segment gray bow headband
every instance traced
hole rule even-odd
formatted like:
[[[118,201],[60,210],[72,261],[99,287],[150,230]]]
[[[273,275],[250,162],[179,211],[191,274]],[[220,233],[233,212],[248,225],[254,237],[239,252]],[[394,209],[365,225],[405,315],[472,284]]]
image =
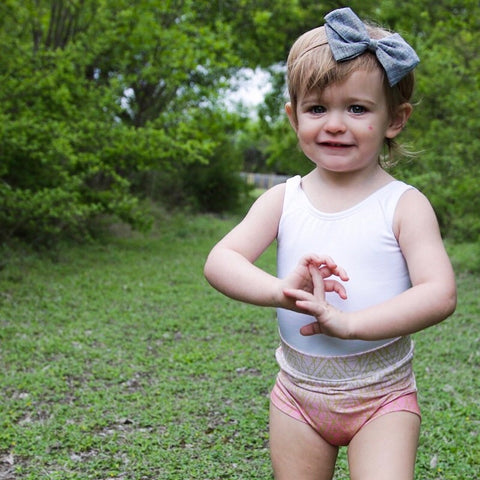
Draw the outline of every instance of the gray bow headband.
[[[413,70],[420,60],[412,47],[397,33],[385,37],[377,40],[371,39],[364,24],[349,7],[335,10],[325,16],[325,26],[328,42],[334,58],[337,62],[352,59],[369,50],[373,52],[384,69],[386,73],[390,86],[394,86],[408,73]]]

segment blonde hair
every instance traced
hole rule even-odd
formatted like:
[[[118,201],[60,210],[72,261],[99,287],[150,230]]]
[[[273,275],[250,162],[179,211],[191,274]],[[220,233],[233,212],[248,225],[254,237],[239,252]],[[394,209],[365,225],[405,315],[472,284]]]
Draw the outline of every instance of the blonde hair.
[[[409,73],[391,88],[383,69],[373,53],[368,51],[351,60],[340,62],[336,62],[332,55],[327,39],[325,28],[321,26],[311,30],[300,36],[293,45],[289,53],[287,61],[287,83],[294,121],[297,122],[297,105],[299,97],[307,94],[313,90],[323,90],[330,85],[343,82],[355,71],[361,70],[369,72],[380,69],[383,77],[383,86],[390,118],[396,114],[399,106],[405,103],[411,103],[415,81],[413,71]],[[398,155],[408,155],[410,154],[393,139],[385,138],[384,142],[387,152],[383,161],[386,166],[393,165]],[[379,39],[391,34],[387,30],[371,25],[365,24],[370,38]]]

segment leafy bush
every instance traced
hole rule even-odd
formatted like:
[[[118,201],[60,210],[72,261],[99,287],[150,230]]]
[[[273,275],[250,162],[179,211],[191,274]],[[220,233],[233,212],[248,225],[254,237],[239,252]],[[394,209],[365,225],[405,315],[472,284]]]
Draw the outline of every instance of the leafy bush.
[[[222,57],[229,50],[229,34],[214,35],[219,25],[209,17],[197,19],[194,5],[177,7],[173,13],[163,1],[139,2],[132,7],[126,2],[59,2],[35,2],[31,6],[15,0],[0,4],[1,87],[0,92],[0,242],[19,236],[34,242],[51,242],[60,237],[85,235],[99,214],[119,218],[135,227],[146,226],[146,212],[140,208],[136,192],[131,187],[131,180],[143,171],[168,170],[171,165],[185,165],[206,160],[216,142],[202,133],[202,115],[207,98],[214,99],[227,64]]]
[[[243,204],[242,200],[244,200],[249,190],[249,188],[236,169],[229,166],[227,162],[214,159],[209,165],[201,165],[197,164],[192,166],[187,173],[185,179],[185,189],[190,195],[192,202],[200,211],[217,213],[237,211]]]
[[[236,210],[243,205],[245,199],[250,189],[239,175],[243,165],[242,151],[239,145],[239,135],[246,120],[239,114],[226,112],[221,110],[204,108],[201,114],[203,120],[202,135],[206,138],[211,139],[211,150],[205,154],[204,161],[190,162],[180,162],[175,166],[164,172],[150,172],[146,179],[155,188],[151,191],[154,196],[171,206],[187,206],[197,211],[218,213]]]

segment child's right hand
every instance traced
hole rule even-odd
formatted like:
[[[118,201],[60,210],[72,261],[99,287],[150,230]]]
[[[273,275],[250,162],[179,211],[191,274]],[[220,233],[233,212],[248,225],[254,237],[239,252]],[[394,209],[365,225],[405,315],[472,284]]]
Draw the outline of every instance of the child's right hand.
[[[338,277],[344,281],[348,281],[349,277],[345,270],[337,265],[332,258],[326,255],[309,254],[301,259],[294,270],[286,277],[282,280],[281,284],[282,292],[285,290],[301,290],[313,294],[314,287],[310,268],[313,267],[317,269],[323,279],[325,292],[335,292],[343,299],[347,299],[347,294],[345,288],[338,280],[328,278],[333,275]],[[282,293],[283,298],[281,307],[296,311],[301,311],[297,306],[294,299]]]

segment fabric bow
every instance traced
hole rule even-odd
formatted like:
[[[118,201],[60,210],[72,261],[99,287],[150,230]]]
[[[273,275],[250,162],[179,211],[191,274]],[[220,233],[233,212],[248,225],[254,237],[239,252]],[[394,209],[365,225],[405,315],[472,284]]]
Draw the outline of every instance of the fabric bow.
[[[329,46],[336,61],[343,61],[355,58],[368,50],[373,51],[386,73],[390,86],[394,86],[409,72],[414,69],[420,60],[412,47],[397,33],[385,37],[377,40],[370,38],[365,25],[349,7],[333,10],[325,16],[325,27]]]

